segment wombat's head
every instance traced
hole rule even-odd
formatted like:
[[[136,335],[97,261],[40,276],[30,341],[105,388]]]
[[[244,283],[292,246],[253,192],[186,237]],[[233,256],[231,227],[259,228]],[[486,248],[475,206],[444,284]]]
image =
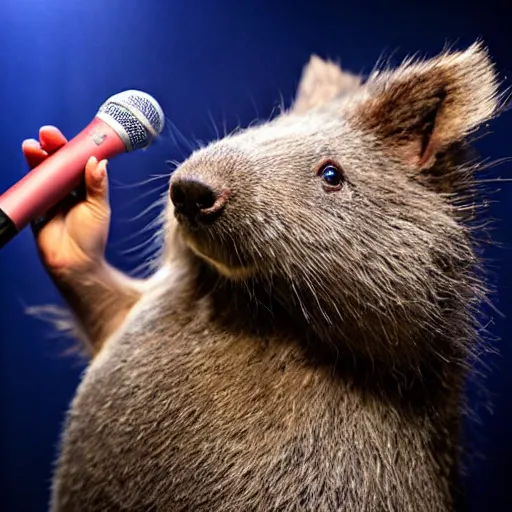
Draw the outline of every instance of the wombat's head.
[[[314,56],[304,70],[295,103],[290,110],[274,120],[222,139],[196,152],[172,175],[170,193],[179,234],[191,251],[229,279],[281,283],[276,293],[291,311],[304,316],[320,337],[332,341],[344,340],[356,349],[369,350],[372,356],[384,357],[398,346],[400,352],[409,358],[422,353],[428,344],[430,353],[445,351],[435,343],[439,336],[464,344],[468,335],[469,310],[480,297],[480,285],[473,275],[474,256],[469,229],[463,220],[468,204],[458,201],[470,191],[473,170],[464,157],[464,139],[497,112],[497,80],[485,49],[477,43],[463,52],[448,52],[424,62],[405,61],[398,69],[374,72],[365,83]]]

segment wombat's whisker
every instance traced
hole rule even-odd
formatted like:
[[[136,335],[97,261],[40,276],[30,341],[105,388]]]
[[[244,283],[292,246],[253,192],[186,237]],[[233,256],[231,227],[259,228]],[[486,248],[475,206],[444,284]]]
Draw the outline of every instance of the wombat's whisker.
[[[183,146],[187,152],[193,152],[197,147],[197,141],[187,139],[183,134],[172,121],[170,118],[166,117],[166,129],[168,133],[173,139],[175,146],[181,151]],[[185,154],[181,155],[185,157]]]
[[[161,213],[151,221],[138,230],[123,238],[120,241],[111,243],[113,247],[118,247],[127,243],[127,242],[139,237],[143,234],[162,226],[165,222],[165,215]],[[146,208],[146,214],[157,208],[165,209],[165,206],[168,202],[168,194],[165,193]],[[136,220],[142,216],[138,214],[135,218],[126,219],[128,223]]]
[[[208,116],[212,126],[214,130],[215,136],[215,140],[220,140],[221,138],[219,131],[212,114],[210,110],[208,110]]]
[[[168,180],[170,178],[169,174],[164,174],[160,175],[152,175],[147,179],[139,182],[129,183],[123,183],[115,179],[111,179],[112,184],[114,185],[116,189],[128,189],[139,188],[147,184],[164,179]]]
[[[130,217],[130,222],[135,221],[145,216],[156,208],[160,209],[162,205],[162,201],[159,199],[150,204],[149,206],[144,209],[138,214],[133,217]]]
[[[161,196],[163,192],[168,190],[168,183],[163,183],[155,187],[154,187],[147,191],[141,194],[138,194],[136,198],[123,204],[120,208],[122,210],[134,205],[141,200],[151,196],[157,195]],[[125,219],[125,221],[129,221],[129,219]],[[157,200],[160,201],[161,199]]]

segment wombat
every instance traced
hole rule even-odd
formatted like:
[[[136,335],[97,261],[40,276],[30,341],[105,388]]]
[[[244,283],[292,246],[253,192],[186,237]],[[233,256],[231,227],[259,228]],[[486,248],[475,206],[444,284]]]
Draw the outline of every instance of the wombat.
[[[478,167],[468,140],[478,127],[498,115],[501,101],[498,78],[485,46],[478,41],[464,51],[446,50],[435,58],[408,59],[396,68],[375,69],[366,80],[314,55],[305,67],[294,103],[275,118],[218,140],[196,151],[171,174],[158,270],[147,280],[133,280],[104,263],[101,243],[95,257],[86,259],[88,248],[77,250],[89,264],[80,266],[62,257],[61,249],[38,238],[43,261],[72,310],[78,330],[91,346],[91,359],[67,416],[53,484],[52,512],[125,511],[355,511],[445,512],[454,510],[463,492],[460,481],[461,433],[465,380],[480,345],[478,311],[488,293],[478,249],[476,174]],[[91,206],[105,198],[105,165],[91,161],[89,197]],[[97,208],[97,218],[108,221],[108,209]]]

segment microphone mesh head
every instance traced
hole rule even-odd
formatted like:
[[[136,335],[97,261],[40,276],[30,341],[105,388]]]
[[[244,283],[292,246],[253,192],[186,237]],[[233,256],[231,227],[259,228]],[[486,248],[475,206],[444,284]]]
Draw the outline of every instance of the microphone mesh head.
[[[97,116],[111,126],[125,142],[128,151],[131,151],[148,147],[151,143],[163,130],[165,118],[162,109],[156,100],[146,93],[135,90],[128,90],[114,95],[105,101],[98,111]]]

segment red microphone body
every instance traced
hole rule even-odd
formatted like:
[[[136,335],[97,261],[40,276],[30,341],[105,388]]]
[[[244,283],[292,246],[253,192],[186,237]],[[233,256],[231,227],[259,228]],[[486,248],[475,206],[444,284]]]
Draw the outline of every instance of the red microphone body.
[[[0,247],[2,247],[33,220],[46,212],[61,201],[80,184],[87,161],[93,156],[99,160],[111,158],[125,152],[147,147],[151,142],[163,129],[164,117],[161,108],[151,96],[138,91],[126,91],[113,96],[103,104],[93,121],[77,135],[61,148],[32,170],[19,181],[0,196]]]
[[[100,119],[96,117],[87,127],[59,150],[36,167],[0,196],[0,209],[12,220],[18,232],[31,222],[30,221],[46,212],[60,201],[79,185],[83,175],[85,165],[91,156],[95,156],[98,160],[109,159],[127,150],[124,143],[113,129]]]

